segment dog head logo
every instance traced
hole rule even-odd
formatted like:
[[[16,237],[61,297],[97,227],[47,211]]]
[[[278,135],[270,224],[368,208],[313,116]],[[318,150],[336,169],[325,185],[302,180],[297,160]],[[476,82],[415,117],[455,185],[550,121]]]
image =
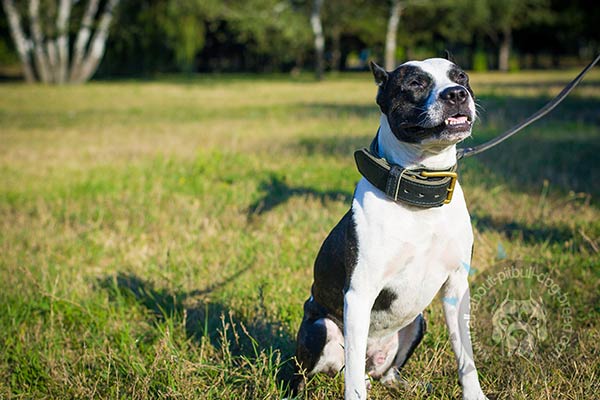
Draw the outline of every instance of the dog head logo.
[[[528,356],[536,349],[536,344],[544,341],[548,336],[546,324],[546,316],[544,311],[542,299],[535,300],[531,297],[525,300],[518,300],[510,299],[508,294],[507,298],[503,301],[495,312],[492,319],[493,327],[492,339],[498,344],[500,344],[505,355],[515,355]]]

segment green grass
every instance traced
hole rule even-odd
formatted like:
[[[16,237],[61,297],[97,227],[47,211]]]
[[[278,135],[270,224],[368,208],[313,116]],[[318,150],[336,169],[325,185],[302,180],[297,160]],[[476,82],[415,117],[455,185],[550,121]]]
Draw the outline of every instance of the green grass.
[[[377,129],[378,113],[374,103],[375,88],[368,74],[336,76],[322,83],[278,77],[265,79],[219,76],[151,82],[98,82],[83,86],[52,87],[3,84],[0,88],[0,305],[0,398],[151,398],[268,399],[282,397],[304,301],[309,294],[313,261],[323,239],[348,207],[358,175],[353,164],[352,150],[367,145]],[[600,164],[600,73],[595,72],[550,116],[494,150],[461,163],[461,177],[475,228],[473,291],[515,263],[546,273],[568,296],[574,329],[558,362],[553,355],[564,321],[560,319],[564,308],[541,284],[525,279],[504,282],[490,289],[478,306],[472,322],[481,379],[485,392],[506,399],[590,399],[600,388],[600,256]],[[490,138],[542,106],[575,71],[501,75],[473,75],[473,87],[484,110],[469,146]],[[460,398],[454,363],[438,299],[428,309],[429,332],[404,371],[409,387],[393,392],[375,383],[371,398],[382,399],[394,397],[448,399]],[[508,294],[517,299],[542,298],[550,336],[529,357],[505,356],[492,336],[494,310]],[[318,377],[308,384],[307,399],[342,398],[343,379]],[[432,384],[429,396],[422,381]]]

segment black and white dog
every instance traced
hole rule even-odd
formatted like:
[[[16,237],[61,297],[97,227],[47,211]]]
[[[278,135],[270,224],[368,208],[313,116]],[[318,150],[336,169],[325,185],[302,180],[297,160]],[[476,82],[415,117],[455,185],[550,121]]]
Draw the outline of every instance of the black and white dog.
[[[314,265],[314,280],[310,297],[304,305],[304,317],[297,336],[297,362],[309,377],[320,372],[333,375],[344,369],[345,399],[366,399],[368,382],[366,374],[387,384],[400,382],[399,371],[424,336],[425,322],[422,313],[440,290],[444,299],[455,299],[443,303],[445,317],[457,362],[459,379],[463,389],[463,400],[485,399],[472,358],[470,338],[461,325],[464,318],[468,318],[468,266],[471,259],[473,236],[469,215],[460,185],[455,184],[451,202],[440,206],[424,208],[395,201],[364,177],[356,186],[351,208],[331,232],[322,245]],[[467,74],[447,59],[435,58],[404,63],[391,73],[372,62],[371,66],[378,88],[376,100],[382,112],[376,143],[378,156],[406,170],[449,170],[456,165],[456,144],[469,136],[476,115],[474,99]],[[458,299],[467,299],[467,308],[459,310]]]

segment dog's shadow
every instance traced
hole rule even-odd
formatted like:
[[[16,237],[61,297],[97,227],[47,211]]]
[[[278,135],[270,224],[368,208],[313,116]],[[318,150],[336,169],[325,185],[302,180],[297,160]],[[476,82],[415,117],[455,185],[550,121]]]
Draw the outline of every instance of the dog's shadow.
[[[160,288],[151,282],[143,279],[133,273],[122,272],[98,280],[97,287],[108,292],[109,299],[113,302],[133,302],[148,310],[148,322],[152,324],[163,322],[169,318],[184,320],[186,336],[201,346],[203,340],[208,340],[214,348],[219,349],[226,345],[226,352],[234,357],[242,357],[246,359],[258,359],[263,350],[279,351],[282,362],[278,369],[277,380],[280,387],[287,388],[294,370],[292,358],[295,343],[291,334],[278,321],[270,321],[263,311],[257,311],[258,315],[250,321],[233,315],[229,306],[222,302],[208,300],[210,294],[221,287],[237,279],[251,268],[247,267],[202,290],[185,291]],[[232,340],[223,341],[223,334]]]
[[[337,200],[347,202],[351,199],[351,192],[332,190],[319,190],[314,188],[302,186],[292,186],[287,183],[285,179],[275,174],[271,174],[268,178],[259,185],[259,191],[263,193],[261,197],[250,205],[247,210],[248,217],[257,216],[272,210],[279,205],[288,202],[292,197],[301,196],[311,196],[318,199],[323,203],[332,200]]]

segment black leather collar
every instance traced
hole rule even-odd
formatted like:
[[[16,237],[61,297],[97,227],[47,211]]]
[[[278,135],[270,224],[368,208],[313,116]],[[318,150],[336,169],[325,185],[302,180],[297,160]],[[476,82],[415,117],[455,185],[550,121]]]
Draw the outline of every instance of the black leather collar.
[[[446,170],[428,170],[424,169],[410,170],[395,164],[391,164],[385,159],[380,157],[378,153],[376,136],[369,149],[365,148],[357,150],[354,155],[358,170],[368,181],[383,192],[393,201],[423,208],[429,208],[438,207],[451,201],[454,188],[457,179],[456,164],[451,168]]]

